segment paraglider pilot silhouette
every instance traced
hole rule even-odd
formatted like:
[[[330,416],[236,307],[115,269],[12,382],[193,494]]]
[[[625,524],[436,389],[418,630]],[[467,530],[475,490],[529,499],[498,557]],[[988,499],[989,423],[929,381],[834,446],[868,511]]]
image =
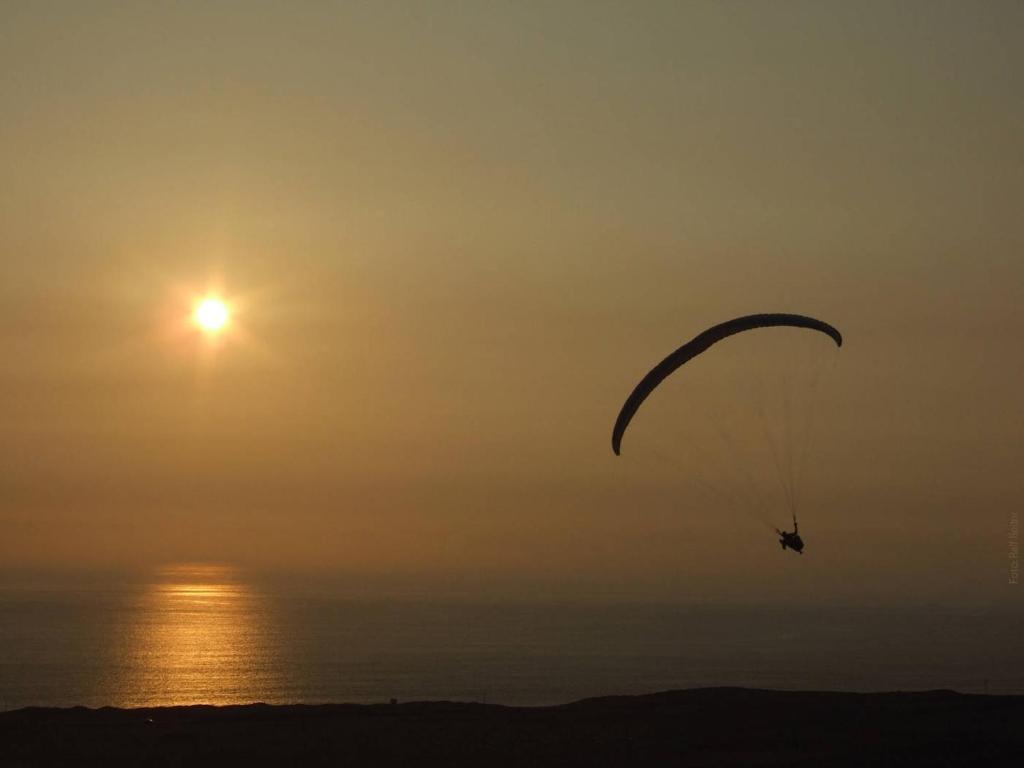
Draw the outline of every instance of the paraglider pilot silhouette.
[[[707,350],[719,341],[739,333],[755,329],[774,327],[789,327],[807,329],[827,335],[838,347],[842,347],[843,337],[836,328],[826,322],[806,316],[786,313],[765,313],[745,316],[726,321],[704,331],[674,351],[646,374],[632,391],[620,410],[614,426],[612,437],[612,447],[615,454],[620,455],[622,439],[631,420],[647,397],[669,376],[679,368]],[[775,528],[782,550],[790,549],[802,555],[804,543],[799,534],[795,511],[793,515],[794,531],[788,532]]]
[[[780,545],[783,550],[789,548],[795,550],[798,554],[802,554],[804,543],[798,532],[798,525],[795,513],[793,517],[794,530],[792,533],[776,529],[776,533],[780,536]]]

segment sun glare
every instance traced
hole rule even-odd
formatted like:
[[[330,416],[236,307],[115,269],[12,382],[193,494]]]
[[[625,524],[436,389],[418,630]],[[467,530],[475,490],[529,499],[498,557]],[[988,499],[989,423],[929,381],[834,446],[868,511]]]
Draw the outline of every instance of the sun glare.
[[[229,310],[226,304],[217,298],[207,297],[197,303],[193,315],[194,320],[201,329],[208,333],[217,333],[225,327],[229,320]]]

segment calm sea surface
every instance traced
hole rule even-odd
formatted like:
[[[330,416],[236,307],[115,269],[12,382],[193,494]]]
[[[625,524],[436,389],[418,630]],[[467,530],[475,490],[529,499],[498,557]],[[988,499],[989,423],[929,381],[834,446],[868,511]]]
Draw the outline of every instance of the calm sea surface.
[[[732,685],[791,689],[902,690],[948,688],[971,692],[1024,693],[1020,640],[1024,617],[1018,612],[873,611],[866,609],[780,611],[764,609],[613,604],[442,603],[358,600],[296,594],[256,587],[224,567],[192,566],[167,569],[149,583],[131,587],[62,589],[0,588],[0,710],[33,705],[129,706],[253,702],[376,702],[389,700],[456,699],[518,704],[560,703],[591,696],[648,692],[674,688]]]

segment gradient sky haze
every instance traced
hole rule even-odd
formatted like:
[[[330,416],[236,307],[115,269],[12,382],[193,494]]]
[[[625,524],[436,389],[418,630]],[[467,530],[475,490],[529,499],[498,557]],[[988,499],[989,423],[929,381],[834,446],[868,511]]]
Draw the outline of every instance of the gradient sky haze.
[[[214,561],[285,573],[331,573],[436,593],[608,595],[659,599],[1020,601],[1019,587],[1007,584],[1007,526],[1021,503],[1024,245],[1024,6],[1015,2],[534,2],[210,3],[4,2],[0,20],[0,568],[133,570],[178,561]],[[847,337],[823,385],[801,519],[809,549],[802,558],[781,555],[771,533],[698,491],[683,464],[669,471],[646,460],[639,429],[618,459],[609,448],[611,425],[625,395],[651,365],[704,327],[737,314],[786,310],[823,317]],[[214,348],[187,324],[193,298],[215,289],[236,309],[231,328]],[[730,391],[706,374],[665,394],[728,408]],[[748,425],[736,437],[756,443],[758,428]]]

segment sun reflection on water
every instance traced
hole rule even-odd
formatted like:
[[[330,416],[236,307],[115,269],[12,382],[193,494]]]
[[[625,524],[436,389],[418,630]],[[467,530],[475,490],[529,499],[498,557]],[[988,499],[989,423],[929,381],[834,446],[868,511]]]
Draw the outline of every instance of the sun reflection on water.
[[[236,703],[257,700],[260,691],[274,690],[279,674],[275,636],[268,618],[264,599],[237,570],[224,564],[176,564],[162,568],[140,596],[134,616],[125,626],[123,663],[118,698],[122,706]]]

